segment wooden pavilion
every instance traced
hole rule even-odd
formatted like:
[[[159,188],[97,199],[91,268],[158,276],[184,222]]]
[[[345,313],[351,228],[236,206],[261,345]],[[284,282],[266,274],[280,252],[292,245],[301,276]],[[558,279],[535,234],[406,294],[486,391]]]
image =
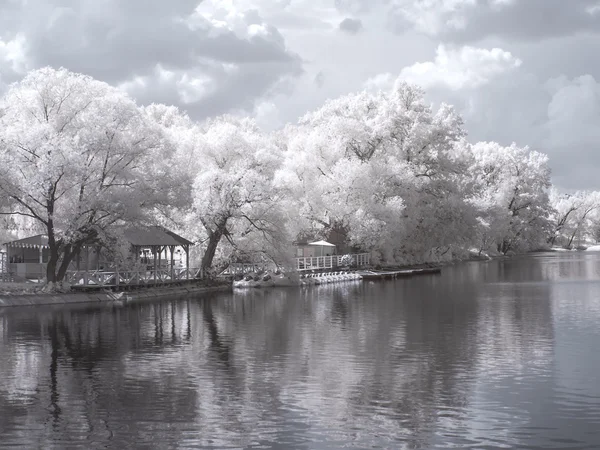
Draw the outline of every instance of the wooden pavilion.
[[[6,253],[7,272],[20,278],[27,279],[40,279],[44,278],[46,269],[46,264],[49,258],[48,238],[44,235],[37,235],[5,243]]]
[[[185,259],[185,268],[189,273],[189,249],[192,242],[163,227],[156,226],[140,227],[126,227],[122,231],[123,238],[130,244],[129,254],[130,258],[144,265],[155,273],[159,270],[166,270],[173,273],[175,266],[175,255],[178,254],[178,262],[183,269],[183,259]],[[46,267],[49,257],[48,237],[44,235],[37,235],[5,243],[7,268],[9,273],[23,279],[44,279],[46,272]],[[94,245],[85,246],[72,263],[72,269],[78,271],[102,270],[106,267],[115,266],[114,262],[107,258],[103,253],[100,246]]]
[[[184,251],[185,257],[186,270],[189,270],[189,249],[192,242],[163,227],[155,226],[150,227],[130,227],[124,230],[123,234],[125,238],[131,245],[131,254],[135,256],[141,262],[147,265],[152,265],[154,270],[161,268],[166,265],[173,269],[175,262],[175,252],[177,247]],[[163,254],[165,257],[163,261]]]

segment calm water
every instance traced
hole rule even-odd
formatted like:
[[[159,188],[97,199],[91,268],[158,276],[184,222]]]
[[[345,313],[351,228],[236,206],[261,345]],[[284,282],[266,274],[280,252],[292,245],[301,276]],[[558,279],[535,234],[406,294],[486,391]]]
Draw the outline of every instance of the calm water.
[[[358,448],[599,449],[600,441],[600,254],[564,253],[482,263],[471,263],[445,268],[442,275],[373,283],[349,282],[303,289],[257,290],[117,308],[22,309],[0,310],[0,448],[231,448],[316,449]]]

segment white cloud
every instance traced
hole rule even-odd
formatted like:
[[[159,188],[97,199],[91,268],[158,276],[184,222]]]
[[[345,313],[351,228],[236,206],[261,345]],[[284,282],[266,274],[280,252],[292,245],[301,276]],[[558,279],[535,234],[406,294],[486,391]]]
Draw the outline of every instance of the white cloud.
[[[437,49],[434,61],[417,63],[402,70],[400,76],[406,80],[420,85],[426,88],[443,85],[455,90],[466,88],[477,88],[490,82],[497,76],[520,66],[522,61],[515,57],[511,53],[498,48],[494,48],[490,50],[466,46],[458,49],[450,48],[440,44]]]
[[[364,84],[363,87],[365,90],[373,92],[382,91],[386,91],[392,88],[397,77],[387,71],[386,73],[382,73],[369,78]]]
[[[28,70],[47,65],[83,72],[127,90],[141,104],[156,102],[178,105],[197,120],[226,112],[254,115],[262,126],[272,129],[322,105],[328,99],[362,89],[389,90],[399,75],[426,88],[429,101],[453,103],[464,117],[471,140],[496,140],[506,145],[513,141],[548,153],[557,180],[577,188],[597,185],[595,172],[600,171],[600,159],[595,132],[598,121],[596,80],[600,80],[600,64],[596,55],[600,37],[600,0],[333,0],[179,0],[173,3],[162,0],[50,0],[0,1],[0,87],[17,80]],[[583,160],[584,169],[576,165]]]
[[[528,39],[539,40],[561,35],[565,36],[584,31],[600,34],[600,14],[594,14],[598,7],[598,0],[579,0],[575,1],[555,0],[489,0],[484,2],[476,0],[390,0],[389,7],[390,22],[393,29],[401,33],[410,28],[434,37],[455,42],[473,42],[492,36],[514,39]]]
[[[251,112],[255,102],[275,88],[282,80],[302,73],[302,59],[290,50],[278,29],[263,19],[256,10],[237,8],[233,1],[218,2],[220,7],[201,4],[199,0],[180,0],[171,4],[160,0],[84,0],[69,3],[70,7],[64,7],[64,0],[28,0],[3,7],[0,16],[0,62],[7,61],[5,67],[0,66],[2,79],[15,78],[26,70],[48,65],[85,73],[112,84],[121,86],[143,103],[162,101],[188,108],[192,117],[201,118],[238,109]]]
[[[600,89],[600,85],[592,75],[584,75],[571,80],[562,77],[550,81],[545,85],[553,94],[547,108],[548,121],[545,127],[548,133],[546,141],[548,145],[566,148],[576,151],[585,147],[589,149],[600,149]],[[600,157],[596,158],[600,161]]]
[[[466,11],[477,4],[476,0],[433,0],[423,1],[401,0],[396,0],[392,2],[393,8],[398,18],[410,23],[416,30],[427,34],[436,35],[448,29],[457,30],[461,30],[465,29],[467,24]]]
[[[17,33],[13,39],[4,41],[0,38],[0,74],[2,74],[2,63],[8,63],[12,71],[19,73],[24,73],[27,69],[27,62],[25,53],[26,49],[26,45],[25,36],[21,33]]]
[[[276,105],[272,102],[268,101],[264,101],[256,105],[254,111],[254,115],[256,122],[262,129],[267,130],[273,130],[282,127],[284,124],[281,119],[281,114],[279,110]]]

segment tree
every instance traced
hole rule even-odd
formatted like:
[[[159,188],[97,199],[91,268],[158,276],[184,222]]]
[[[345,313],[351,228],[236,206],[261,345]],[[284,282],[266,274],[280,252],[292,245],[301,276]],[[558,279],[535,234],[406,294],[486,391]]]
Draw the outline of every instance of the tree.
[[[586,191],[575,193],[579,200],[577,201],[578,207],[571,215],[570,231],[567,235],[567,241],[564,247],[571,248],[575,237],[585,233],[591,228],[592,214],[600,208],[600,192],[594,191],[593,192]]]
[[[481,207],[479,217],[487,224],[492,226],[491,234],[499,252],[505,254],[511,251],[518,252],[533,250],[541,247],[545,243],[550,227],[549,217],[551,210],[548,197],[548,190],[550,186],[550,173],[547,156],[526,147],[520,148],[514,144],[509,147],[504,147],[496,143],[488,142],[481,142],[472,146],[474,161],[470,171],[474,178],[475,188],[471,201]]]
[[[351,94],[328,102],[321,108],[301,118],[297,126],[287,128],[283,134],[287,135],[286,156],[279,178],[282,185],[290,186],[299,217],[296,222],[304,228],[319,229],[324,234],[335,228],[348,229],[348,239],[353,244],[367,249],[380,251],[383,259],[408,262],[422,260],[431,252],[447,252],[456,238],[469,230],[460,211],[471,208],[460,191],[464,186],[458,182],[464,163],[461,152],[456,149],[463,137],[462,120],[450,106],[442,105],[436,112],[424,102],[423,90],[399,81],[391,92]]]
[[[279,208],[281,194],[273,182],[274,174],[280,162],[275,145],[268,137],[259,131],[254,121],[227,116],[222,116],[194,129],[194,150],[182,159],[194,158],[193,168],[192,201],[191,217],[203,224],[206,235],[204,253],[201,262],[202,271],[210,273],[213,269],[213,262],[220,244],[222,249],[228,246],[227,255],[223,258],[225,263],[237,256],[259,252],[268,255],[282,254],[280,247],[288,242],[283,223],[283,216]],[[224,237],[227,245],[222,244]]]
[[[553,229],[548,241],[549,245],[555,245],[556,239],[560,237],[564,230],[568,229],[575,212],[582,207],[584,200],[580,192],[573,194],[564,194],[553,188],[551,188],[549,197],[553,210],[551,218]]]
[[[13,85],[1,100],[0,135],[0,192],[10,203],[8,214],[26,216],[41,224],[47,234],[50,255],[47,267],[47,281],[51,288],[63,280],[70,262],[84,245],[102,240],[113,224],[139,219],[146,209],[161,201],[168,201],[168,191],[165,187],[171,178],[165,173],[159,174],[157,162],[168,157],[171,151],[157,127],[141,113],[133,101],[120,91],[84,75],[72,73],[64,69],[43,68],[29,73],[20,83]]]

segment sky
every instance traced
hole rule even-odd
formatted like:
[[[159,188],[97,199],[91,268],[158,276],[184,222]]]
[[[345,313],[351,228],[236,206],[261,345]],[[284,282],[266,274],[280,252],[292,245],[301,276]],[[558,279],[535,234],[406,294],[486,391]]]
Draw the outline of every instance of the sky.
[[[198,120],[224,113],[254,116],[263,129],[276,129],[323,104],[327,99],[366,89],[390,89],[397,77],[423,86],[431,104],[450,103],[463,115],[470,141],[496,141],[507,146],[513,142],[549,154],[554,184],[562,190],[600,189],[600,24],[600,0],[162,0],[0,0],[0,93],[29,70],[49,65],[87,74],[125,90],[141,104],[162,103],[177,105]]]

